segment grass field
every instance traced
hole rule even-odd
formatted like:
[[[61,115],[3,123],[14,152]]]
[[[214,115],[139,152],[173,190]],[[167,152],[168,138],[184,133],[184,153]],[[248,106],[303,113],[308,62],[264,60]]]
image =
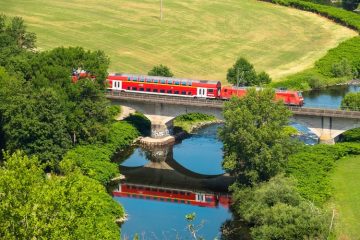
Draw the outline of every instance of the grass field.
[[[25,19],[30,31],[37,33],[39,50],[48,49],[58,46],[82,46],[88,49],[102,49],[111,57],[110,71],[138,73],[147,73],[152,66],[162,64],[169,66],[178,77],[224,80],[228,69],[238,56],[244,56],[252,62],[258,70],[266,70],[274,78],[279,78],[308,68],[329,49],[335,47],[339,42],[357,34],[352,31],[314,14],[253,0],[184,0],[178,1],[164,0],[164,20],[159,20],[159,0],[51,0],[0,0],[0,11],[8,15],[18,15]]]
[[[334,197],[334,202],[337,213],[336,230],[338,239],[347,240],[356,240],[360,239],[360,169],[360,156],[350,156],[340,160],[336,164],[335,171],[333,175]]]

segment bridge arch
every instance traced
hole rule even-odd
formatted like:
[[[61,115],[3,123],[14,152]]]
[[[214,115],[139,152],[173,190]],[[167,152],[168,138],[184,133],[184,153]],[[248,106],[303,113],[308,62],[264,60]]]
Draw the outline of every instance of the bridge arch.
[[[349,130],[360,127],[360,123],[359,119],[345,118],[336,117],[320,116],[308,116],[294,115],[291,120],[295,122],[299,123],[305,126],[319,138],[319,142],[321,143],[334,144],[339,135]]]

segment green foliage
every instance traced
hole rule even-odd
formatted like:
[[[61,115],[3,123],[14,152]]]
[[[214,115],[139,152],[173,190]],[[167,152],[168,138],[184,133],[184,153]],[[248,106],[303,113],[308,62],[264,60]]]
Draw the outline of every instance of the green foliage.
[[[149,136],[151,133],[151,123],[149,119],[145,117],[142,113],[138,112],[134,112],[136,113],[132,114],[123,120],[125,121],[132,125],[144,136]]]
[[[219,134],[224,144],[224,159],[223,166],[229,173],[233,175],[242,183],[251,185],[261,181],[266,181],[282,170],[286,163],[291,143],[289,136],[284,133],[283,128],[288,123],[288,119],[291,114],[287,108],[280,102],[274,102],[274,91],[270,89],[260,90],[250,89],[245,98],[232,98],[229,102],[225,102],[224,114],[225,123]]]
[[[139,135],[139,131],[132,125],[126,122],[116,122],[111,125],[109,129],[109,133],[108,134],[106,143],[104,147],[111,151],[113,153],[114,153],[132,144],[132,143]]]
[[[201,121],[214,120],[215,118],[214,116],[206,115],[208,114],[198,113],[190,113],[182,115],[181,115],[176,118],[176,120],[181,121],[192,121],[190,122]]]
[[[313,146],[303,146],[303,148],[296,153],[290,156],[287,168],[287,172],[296,178],[298,183],[297,186],[299,193],[304,197],[317,205],[321,205],[327,201],[332,194],[332,190],[330,182],[330,175],[335,161],[347,155],[355,155],[360,154],[360,145],[355,143],[339,143],[335,145],[323,145],[321,144]]]
[[[265,72],[264,71],[260,72],[257,76],[257,80],[258,84],[269,84],[271,81],[271,77]]]
[[[231,69],[228,69],[227,76],[227,80],[228,82],[234,84],[232,85],[245,86],[252,86],[264,84],[267,84],[271,82],[271,79],[269,75],[265,72],[261,72],[261,73],[257,75],[253,65],[243,57],[239,57]]]
[[[158,76],[169,77],[173,77],[174,75],[167,66],[161,64],[157,66],[154,66],[148,73],[149,76]]]
[[[234,192],[235,210],[251,227],[251,233],[252,239],[266,240],[275,239],[324,239],[328,232],[328,218],[322,211],[309,202],[304,200],[297,191],[293,179],[280,176],[276,176],[268,181],[260,184],[252,188],[233,188]]]
[[[343,99],[342,98],[341,107],[343,109],[350,110],[354,110],[356,111],[360,110],[360,92],[356,92],[358,93],[347,93]]]
[[[106,144],[98,145],[79,146],[67,152],[59,166],[60,170],[63,174],[68,174],[80,170],[81,173],[94,179],[105,185],[119,173],[117,164],[111,162],[111,157],[119,150],[127,146],[129,146],[138,135],[137,129],[125,122],[115,122],[109,129],[109,135],[108,133]]]
[[[349,130],[342,134],[342,136],[341,141],[344,142],[360,142],[360,128],[357,128]]]
[[[332,73],[334,77],[339,77],[350,76],[350,77],[353,75],[352,68],[348,60],[344,58],[345,59],[340,60],[340,62],[335,62],[332,66]]]
[[[185,131],[189,133],[190,133],[196,128],[197,124],[208,123],[213,122],[217,119],[215,117],[210,115],[199,113],[189,113],[187,114],[181,115],[175,118],[173,124],[174,122],[174,131]]]
[[[96,181],[76,173],[67,176],[45,175],[43,168],[35,157],[29,158],[25,156],[22,153],[18,152],[10,156],[6,155],[6,160],[4,164],[0,169],[0,239],[120,239],[120,234],[119,229],[114,219],[123,216],[124,212],[121,206],[112,200],[103,187]]]
[[[117,116],[121,113],[121,107],[117,105],[112,105],[108,107],[108,111],[109,115],[110,116],[114,118]]]

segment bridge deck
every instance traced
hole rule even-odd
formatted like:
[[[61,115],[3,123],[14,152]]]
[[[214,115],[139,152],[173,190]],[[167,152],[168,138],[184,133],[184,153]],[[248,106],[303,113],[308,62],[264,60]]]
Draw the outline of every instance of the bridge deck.
[[[112,91],[106,93],[106,97],[111,100],[121,100],[142,102],[159,103],[177,105],[195,106],[199,107],[216,108],[223,109],[225,100],[194,98],[190,97],[172,96],[157,95],[153,94],[121,92],[119,91]],[[289,106],[289,110],[291,110],[294,115],[319,116],[329,117],[344,118],[360,119],[360,111],[352,111],[336,109],[332,109],[312,108],[303,107]]]

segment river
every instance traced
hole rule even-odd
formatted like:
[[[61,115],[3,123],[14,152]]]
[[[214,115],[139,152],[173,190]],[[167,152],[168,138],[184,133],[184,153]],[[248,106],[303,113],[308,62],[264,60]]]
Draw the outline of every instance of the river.
[[[140,239],[191,239],[189,232],[186,228],[188,223],[185,219],[185,214],[196,213],[195,225],[200,226],[197,234],[207,239],[213,239],[220,236],[221,226],[228,220],[232,219],[232,215],[228,207],[230,199],[227,193],[227,188],[233,180],[226,176],[221,176],[224,172],[221,166],[222,158],[222,144],[217,137],[218,124],[201,129],[190,137],[172,146],[147,148],[137,147],[129,150],[123,159],[118,159],[121,173],[126,176],[126,181],[119,185],[114,192],[114,199],[123,205],[128,215],[128,221],[122,225],[122,239],[133,239],[135,233],[139,234]],[[318,91],[303,92],[306,107],[323,107],[338,108],[344,95],[348,92],[360,91],[360,86],[339,86]],[[304,134],[298,137],[307,144],[316,144],[318,140],[306,127],[296,123],[290,123]]]

